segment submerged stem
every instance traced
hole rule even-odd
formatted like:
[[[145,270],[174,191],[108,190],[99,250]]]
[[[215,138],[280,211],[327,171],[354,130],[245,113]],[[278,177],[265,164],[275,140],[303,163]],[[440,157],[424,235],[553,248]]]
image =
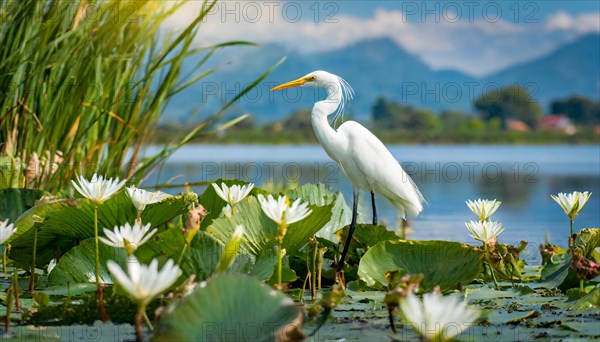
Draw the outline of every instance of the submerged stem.
[[[484,251],[486,258],[486,260],[490,269],[490,270],[496,290],[500,290],[500,288],[497,282],[494,270],[491,263],[489,256],[489,249],[486,242],[485,244],[484,242]]]
[[[574,221],[571,217],[570,219],[570,234],[568,240],[568,245],[569,249],[572,249],[573,245],[573,233]]]
[[[283,242],[287,229],[287,224],[285,223],[281,223],[278,227],[278,234],[276,238],[276,240],[279,246],[278,251],[278,266],[277,270],[278,272],[278,290],[282,290],[282,274],[283,252]]]
[[[16,311],[21,313],[21,306],[19,290],[18,277],[17,267],[13,267],[13,280],[12,278],[13,284],[14,294]]]
[[[95,246],[95,277],[97,289],[97,300],[100,313],[102,320],[106,322],[108,319],[103,303],[103,289],[101,288],[100,277],[100,269],[99,246],[98,219],[98,206],[96,203],[94,206],[94,224]]]
[[[145,313],[145,309],[146,305],[144,304],[139,304],[137,314],[135,319],[136,335],[136,341],[138,342],[142,342],[143,340],[143,322]]]
[[[318,242],[315,237],[314,249],[313,252],[311,272],[311,290],[312,300],[316,300],[317,282],[317,262],[318,246]]]
[[[282,270],[283,252],[282,245],[280,242],[278,250],[278,289],[281,290],[282,288]]]
[[[574,236],[573,235],[573,232],[574,220],[572,219],[570,219],[570,237]]]
[[[311,276],[311,272],[307,272],[307,274],[304,280],[302,288],[300,292],[299,298],[299,302],[302,303],[304,302],[304,296],[307,283],[309,280]],[[308,262],[307,263],[308,265]]]
[[[7,254],[8,246],[4,249],[3,256],[3,273],[7,273]]]
[[[317,289],[320,290],[321,288],[322,271],[323,267],[323,262],[324,254],[326,250],[326,248],[320,248],[318,252],[317,261]]]
[[[34,295],[35,287],[35,272],[37,243],[38,230],[36,225],[36,227],[34,230],[33,254],[32,257],[31,273],[30,282],[30,292],[32,296]]]
[[[13,291],[12,287],[9,287],[6,291],[6,314],[4,317],[5,329],[6,334],[10,331],[10,327],[11,317],[12,307]]]
[[[98,289],[98,294],[97,296],[99,309],[101,317],[103,322],[107,323],[110,319],[107,312],[103,302],[104,288],[104,284],[100,284],[100,286]]]
[[[96,203],[94,206],[94,223],[95,245],[95,276],[97,288],[98,292],[100,288],[100,269],[99,248],[99,244],[98,221],[98,206]]]

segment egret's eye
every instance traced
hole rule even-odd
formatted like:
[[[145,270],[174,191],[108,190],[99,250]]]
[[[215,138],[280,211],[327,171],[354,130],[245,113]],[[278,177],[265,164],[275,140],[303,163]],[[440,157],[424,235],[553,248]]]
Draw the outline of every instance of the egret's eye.
[[[308,79],[308,81],[316,81],[316,78],[318,77],[314,76],[309,76]]]

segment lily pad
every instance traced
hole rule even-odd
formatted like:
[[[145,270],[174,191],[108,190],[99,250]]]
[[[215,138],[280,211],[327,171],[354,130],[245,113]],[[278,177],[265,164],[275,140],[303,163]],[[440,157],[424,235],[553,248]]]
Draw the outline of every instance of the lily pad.
[[[569,252],[568,254],[560,254],[553,256],[551,260],[545,265],[541,272],[541,282],[534,285],[537,287],[542,287],[550,289],[554,288],[558,288],[563,291],[579,286],[579,281],[575,273],[571,267],[572,256]]]
[[[599,330],[597,325],[594,326],[594,324],[589,322],[563,322],[559,327],[566,330],[575,331],[582,334],[586,335],[595,336],[599,336],[600,334]]]
[[[600,308],[600,285],[598,285],[584,296],[580,298],[568,307],[573,310],[581,309]]]
[[[505,290],[496,290],[492,288],[481,286],[483,287],[471,288],[466,289],[465,294],[466,298],[470,301],[474,301],[489,300],[499,298],[511,298],[516,297],[522,294],[521,291]]]
[[[78,246],[74,247],[61,257],[57,265],[50,273],[48,277],[48,285],[53,286],[82,283],[95,283],[95,246],[94,239],[89,239],[84,241]],[[106,266],[107,261],[112,260],[116,262],[124,269],[127,263],[127,254],[123,248],[117,248],[104,244],[100,242],[99,246],[100,264],[100,278],[103,283],[112,283],[112,278]]]
[[[495,324],[517,324],[522,321],[526,319],[535,318],[540,316],[540,312],[534,310],[524,312],[495,312],[492,316],[488,318],[488,322]]]
[[[270,249],[275,243],[275,239],[278,229],[276,223],[271,220],[264,214],[258,201],[255,197],[248,197],[240,202],[236,205],[234,214],[230,218],[222,216],[214,220],[211,225],[207,228],[207,232],[216,238],[222,244],[226,243],[237,225],[242,224],[245,228],[245,237],[240,247],[240,251],[247,254],[258,256],[266,249]],[[312,212],[309,216],[304,219],[289,226],[283,242],[283,246],[286,250],[287,255],[293,256],[300,248],[306,244],[310,237],[314,234],[330,220],[332,204],[322,206],[313,205],[309,206]]]
[[[355,269],[358,265],[360,260],[368,249],[374,246],[381,241],[390,240],[400,240],[400,238],[395,232],[387,230],[385,226],[375,226],[371,224],[357,224],[352,239],[353,240],[349,247],[346,258],[346,267],[353,268]],[[349,226],[346,226],[336,232],[336,243],[326,239],[319,239],[323,246],[327,247],[330,252],[331,250],[331,258],[333,258],[336,250],[341,250],[341,246],[337,245],[340,243],[342,244],[346,241],[349,230]],[[349,274],[350,269],[346,269],[346,280],[351,279],[358,279]]]
[[[173,259],[176,263],[180,258],[183,251],[184,253],[179,264],[183,272],[183,275],[187,277],[193,274],[200,280],[206,279],[215,272],[220,256],[223,247],[214,239],[201,230],[192,241],[191,246],[184,251],[184,247],[186,243],[184,236],[179,229],[172,228],[164,231],[154,236],[150,241],[139,248],[135,253],[137,258],[143,263],[148,263],[157,256],[165,259]]]
[[[96,292],[97,288],[95,283],[90,282],[88,283],[68,284],[67,286],[61,285],[52,286],[44,289],[43,291],[50,296],[77,296],[92,292]]]
[[[140,247],[135,253],[137,258],[143,263],[148,263],[157,256],[164,259],[173,259],[175,262],[181,259],[180,266],[185,276],[195,275],[197,280],[204,280],[215,274],[224,246],[204,231],[199,231],[192,241],[190,246],[184,250],[185,240],[180,230],[173,228],[160,233],[155,236],[146,244]],[[234,272],[251,274],[262,280],[266,280],[270,278],[273,272],[275,264],[277,260],[273,253],[266,251],[257,257],[246,254],[238,254],[229,270],[230,272]]]
[[[71,248],[77,245],[79,241],[94,237],[94,205],[86,199],[67,199],[40,202],[21,216],[15,223],[17,231],[10,241],[11,247],[11,258],[22,263],[30,263],[32,258],[35,230],[38,229],[36,266],[42,267],[55,257],[59,257]],[[137,213],[132,203],[124,192],[120,192],[99,206],[98,211],[99,231],[101,235],[104,227],[112,229],[116,226],[131,223],[136,219]],[[160,202],[147,206],[142,215],[142,222],[151,223],[151,227],[160,227],[175,217],[186,212],[189,205],[197,200],[197,196],[192,193],[169,197]]]
[[[343,227],[350,224],[352,215],[352,210],[346,203],[341,191],[336,193],[325,187],[325,184],[318,184],[306,184],[289,191],[285,194],[292,200],[301,198],[313,205],[322,206],[329,205],[333,203],[331,219],[316,233],[317,237],[326,239],[335,243],[339,243],[339,238],[335,233]]]
[[[154,341],[209,341],[242,340],[265,341],[275,340],[277,335],[280,339],[282,334],[289,339],[300,326],[296,321],[300,314],[298,306],[287,296],[270,288],[253,278],[242,275],[224,274],[210,280],[203,286],[198,287],[194,292],[187,297],[159,322]]]
[[[32,325],[26,325],[20,326],[16,329],[11,329],[10,333],[5,335],[4,339],[12,339],[20,341],[32,341],[47,340],[45,341],[75,340],[84,341],[82,340],[105,341],[129,341],[135,339],[135,328],[130,324],[103,323],[99,320],[92,324],[81,324],[44,326]]]
[[[469,283],[481,273],[483,254],[477,249],[471,246],[455,242],[441,241],[383,241],[368,250],[359,263],[358,276],[370,286],[378,284],[385,286],[387,282],[385,275],[387,271],[403,270],[410,274],[423,273],[424,277],[419,290],[425,292],[430,291],[434,286],[439,285],[442,291],[450,290]]]
[[[354,241],[352,242],[356,247],[356,240],[360,246],[366,250],[374,246],[378,243],[382,241],[393,240],[398,240],[401,238],[393,231],[387,230],[385,226],[380,225],[376,226],[369,224],[357,224],[356,229],[352,237]],[[341,241],[345,242],[349,231],[349,227],[347,226],[337,233],[342,237]]]
[[[600,228],[585,228],[580,231],[578,235],[576,240],[575,245],[582,248],[583,254],[586,258],[594,260],[596,262],[600,262],[599,256],[595,252],[596,248],[600,247]]]

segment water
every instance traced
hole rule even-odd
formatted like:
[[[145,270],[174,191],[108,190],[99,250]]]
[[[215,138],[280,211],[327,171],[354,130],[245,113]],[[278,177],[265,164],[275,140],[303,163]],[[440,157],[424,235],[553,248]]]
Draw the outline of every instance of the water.
[[[418,186],[428,201],[423,214],[412,221],[413,232],[410,237],[416,239],[442,239],[473,243],[464,224],[465,220],[475,219],[466,206],[464,200],[477,198],[498,199],[503,203],[493,219],[502,222],[506,229],[500,237],[502,242],[516,243],[524,239],[530,243],[528,251],[530,259],[538,255],[537,246],[549,235],[553,242],[564,246],[568,232],[568,217],[549,196],[558,192],[589,191],[593,194],[586,206],[575,220],[575,228],[600,227],[600,147],[596,145],[578,146],[557,145],[543,146],[413,145],[407,146],[393,145],[388,147]],[[163,182],[179,183],[207,181],[218,178],[238,178],[259,184],[293,182],[300,184],[315,182],[325,183],[334,190],[342,190],[348,203],[351,199],[351,184],[336,164],[332,162],[319,145],[296,145],[276,146],[254,145],[191,145],[180,149],[165,165],[159,177],[155,176],[145,183]],[[379,218],[391,227],[397,224],[396,210],[380,197],[377,201]],[[364,192],[361,198],[367,208],[369,199]],[[203,192],[203,187],[195,187],[194,191]]]

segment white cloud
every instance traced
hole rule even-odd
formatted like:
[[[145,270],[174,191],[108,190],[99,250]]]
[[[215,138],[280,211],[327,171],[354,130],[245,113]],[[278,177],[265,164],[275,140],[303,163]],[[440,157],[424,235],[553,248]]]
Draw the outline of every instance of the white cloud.
[[[306,17],[296,21],[294,17],[286,16],[281,4],[275,7],[274,2],[267,2],[268,6],[262,6],[245,8],[241,2],[222,2],[219,7],[208,16],[207,22],[203,24],[198,42],[213,43],[229,40],[247,40],[262,43],[278,43],[286,45],[304,53],[316,52],[337,49],[358,41],[370,38],[385,36],[389,31],[397,31],[408,25],[404,20],[401,12],[393,11],[376,10],[374,18],[362,19],[346,15],[335,15],[329,22],[311,20],[313,13],[304,11]],[[200,5],[196,2],[189,2],[166,23],[172,28],[180,29],[193,20],[200,9]],[[261,16],[255,16],[256,12],[260,12]],[[238,4],[237,10],[234,4]]]
[[[549,16],[546,22],[546,28],[550,31],[562,30],[569,31],[574,31],[578,33],[600,32],[600,12],[590,13],[583,13],[576,15],[571,15],[564,11],[559,11],[553,15]]]
[[[361,40],[385,36],[390,37],[408,51],[419,56],[434,68],[452,68],[476,75],[482,75],[496,71],[512,64],[536,57],[548,52],[566,40],[572,38],[573,34],[600,30],[599,13],[591,13],[572,16],[564,12],[559,12],[538,24],[515,24],[509,21],[465,20],[454,22],[450,20],[409,22],[402,12],[397,10],[376,9],[372,17],[360,18],[348,15],[338,14],[332,18],[334,22],[314,21],[313,12],[304,7],[299,17],[297,9],[283,11],[287,3],[279,2],[220,2],[204,23],[196,40],[200,46],[230,40],[246,40],[261,43],[279,43],[301,53],[310,53],[338,49]],[[182,28],[193,19],[200,9],[200,2],[190,2],[169,21],[169,26],[176,29]]]

